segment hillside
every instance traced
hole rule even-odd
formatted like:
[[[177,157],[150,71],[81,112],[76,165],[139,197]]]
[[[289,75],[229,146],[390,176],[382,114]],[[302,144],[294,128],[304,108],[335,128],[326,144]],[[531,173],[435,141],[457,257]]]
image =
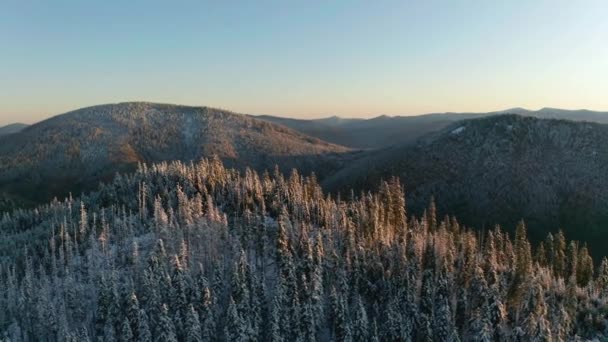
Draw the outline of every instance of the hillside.
[[[411,210],[419,215],[434,195],[440,213],[457,214],[465,223],[478,227],[491,228],[496,222],[512,228],[519,219],[526,219],[532,238],[537,241],[548,232],[563,228],[567,236],[588,242],[598,252],[608,243],[608,183],[605,176],[608,171],[608,125],[534,118],[511,115],[501,115],[455,123],[438,132],[427,135],[415,144],[375,151],[325,181],[326,188],[335,190],[351,188],[366,189],[375,188],[381,180],[397,174],[405,185]]]
[[[312,138],[285,127],[269,123],[246,116],[212,108],[146,103],[119,103],[85,108],[54,117],[29,127],[18,133],[0,137],[0,190],[3,194],[5,204],[13,202],[25,204],[64,195],[71,191],[77,193],[95,186],[99,180],[108,180],[118,171],[133,170],[138,163],[172,160],[191,161],[206,156],[216,155],[228,165],[240,168],[249,167],[259,170],[272,169],[276,163],[286,170],[296,167],[306,173],[314,171],[321,175],[341,165],[342,155],[349,149]]]
[[[453,217],[441,220],[431,206],[426,216],[417,219],[408,214],[401,184],[394,180],[364,197],[341,201],[325,196],[315,180],[294,174],[287,178],[278,173],[264,177],[255,172],[239,173],[207,159],[193,164],[167,163],[142,167],[132,174],[124,174],[87,196],[19,211],[0,217],[0,339],[14,341],[215,341],[219,342],[270,341],[601,341],[607,340],[608,259],[603,259],[597,274],[587,248],[558,234],[547,245],[534,249],[526,237],[526,226],[519,223],[514,239],[499,228],[480,236],[463,226]]]
[[[323,119],[304,120],[267,116],[259,116],[258,118],[268,121],[281,124],[308,135],[316,137],[326,141],[354,148],[381,148],[401,145],[413,142],[426,134],[438,131],[457,121],[474,118],[499,115],[507,113],[542,118],[550,118],[603,123],[608,123],[608,113],[585,110],[566,110],[551,108],[544,108],[537,111],[532,111],[521,108],[514,108],[501,111],[482,113],[439,113],[411,116],[380,116],[370,119],[346,119],[335,117]]]
[[[29,125],[21,123],[13,123],[15,124],[11,124],[0,127],[0,136],[10,134],[16,133],[22,130]]]

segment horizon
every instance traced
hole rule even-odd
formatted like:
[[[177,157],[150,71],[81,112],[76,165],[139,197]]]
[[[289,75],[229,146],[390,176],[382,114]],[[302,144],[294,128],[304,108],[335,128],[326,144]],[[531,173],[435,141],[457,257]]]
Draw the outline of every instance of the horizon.
[[[16,122],[34,123],[58,114],[93,105],[143,100],[153,102],[224,108],[236,112],[304,119],[322,118],[336,115],[345,118],[371,118],[381,115],[398,116],[451,112],[491,112],[519,106],[533,110],[545,107],[601,111],[608,109],[603,83],[608,77],[608,48],[603,42],[608,30],[608,23],[604,18],[608,4],[595,0],[574,3],[563,1],[529,3],[522,0],[503,4],[439,1],[428,3],[406,3],[390,0],[381,5],[349,2],[293,4],[274,3],[236,4],[201,2],[175,5],[158,2],[107,2],[93,4],[64,0],[57,2],[10,2],[0,6],[0,41],[5,48],[0,66],[0,126]]]
[[[592,110],[584,108],[575,108],[575,109],[551,107],[547,106],[535,109],[520,107],[512,107],[504,109],[493,110],[484,112],[458,112],[454,111],[436,112],[421,113],[401,114],[393,115],[381,113],[358,117],[353,117],[336,114],[329,114],[316,117],[310,117],[306,118],[282,115],[280,114],[267,114],[240,112],[234,111],[228,108],[224,108],[202,105],[196,105],[172,103],[167,103],[151,101],[123,101],[114,103],[107,103],[92,105],[71,109],[64,112],[48,115],[36,121],[16,121],[6,122],[2,120],[4,117],[0,115],[0,128],[16,124],[24,124],[30,126],[54,117],[76,111],[92,107],[107,105],[113,105],[129,103],[149,103],[178,106],[195,107],[205,107],[228,111],[242,115],[248,115],[256,117],[261,116],[266,116],[289,119],[304,120],[318,120],[334,118],[338,118],[348,120],[355,119],[364,120],[368,120],[384,116],[389,117],[397,117],[420,116],[442,114],[477,114],[481,115],[489,113],[520,114],[518,113],[510,113],[509,110],[519,110],[532,113],[547,110],[569,111],[573,112],[580,111],[586,111],[595,113],[606,114],[608,111],[598,110]]]

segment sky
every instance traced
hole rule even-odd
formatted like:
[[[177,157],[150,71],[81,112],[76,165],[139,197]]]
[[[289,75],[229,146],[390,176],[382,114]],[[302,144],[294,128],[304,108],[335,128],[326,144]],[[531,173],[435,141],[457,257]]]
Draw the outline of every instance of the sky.
[[[244,113],[310,118],[338,115],[346,117],[371,117],[379,115],[407,115],[434,112],[484,112],[515,107],[608,110],[608,2],[604,0],[574,1],[472,1],[449,0],[441,1],[164,1],[145,0],[67,1],[1,0],[0,5],[0,125],[15,122],[30,123],[71,110],[92,105],[130,101],[146,101],[218,107]]]

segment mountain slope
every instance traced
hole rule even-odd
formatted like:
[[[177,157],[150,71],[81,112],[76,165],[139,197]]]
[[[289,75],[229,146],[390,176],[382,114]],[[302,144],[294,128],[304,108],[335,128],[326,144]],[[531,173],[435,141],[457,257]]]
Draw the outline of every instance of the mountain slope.
[[[133,169],[138,162],[156,162],[170,160],[191,161],[206,156],[216,155],[228,165],[240,168],[247,166],[260,170],[272,169],[276,163],[286,170],[296,167],[305,172],[316,171],[323,174],[324,170],[333,169],[340,161],[340,153],[348,152],[347,148],[327,143],[304,135],[288,128],[226,111],[203,107],[193,107],[147,103],[121,103],[84,108],[58,116],[34,125],[16,134],[0,137],[0,190],[4,190],[5,197],[15,199],[16,195],[25,194],[25,199],[35,201],[96,185],[97,181],[107,179],[119,171]]]
[[[326,180],[326,188],[335,190],[353,187],[363,189],[373,187],[393,175],[399,176],[405,184],[411,209],[419,215],[433,195],[437,199],[438,211],[449,214],[458,213],[465,223],[479,227],[491,227],[495,222],[511,228],[522,217],[528,223],[532,237],[537,240],[544,237],[546,231],[563,228],[569,237],[587,241],[597,250],[608,241],[608,184],[605,176],[608,171],[608,125],[535,118],[512,115],[501,115],[455,123],[439,132],[427,135],[415,144],[389,148],[379,152],[375,151],[355,164]]]
[[[583,110],[566,110],[551,108],[544,108],[537,111],[532,111],[521,108],[514,108],[501,111],[482,113],[439,113],[411,116],[381,116],[370,119],[342,119],[335,117],[325,119],[307,120],[302,120],[260,115],[259,119],[281,124],[306,134],[334,143],[355,148],[379,148],[410,143],[429,133],[438,131],[457,121],[468,119],[499,115],[507,113],[544,118],[566,119],[576,121],[584,121],[602,123],[608,123],[608,113]]]
[[[0,127],[0,136],[10,134],[16,133],[22,130],[28,126],[27,124],[19,123],[13,123],[15,124],[11,124],[4,126]]]

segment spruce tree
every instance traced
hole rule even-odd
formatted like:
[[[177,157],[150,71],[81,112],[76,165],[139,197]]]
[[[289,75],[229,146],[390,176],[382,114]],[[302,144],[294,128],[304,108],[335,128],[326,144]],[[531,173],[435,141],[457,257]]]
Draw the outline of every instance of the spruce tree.
[[[248,341],[247,336],[247,329],[246,324],[240,315],[239,315],[237,306],[232,297],[231,296],[227,309],[225,329],[224,332],[226,341],[231,342]]]
[[[152,341],[152,337],[148,321],[148,318],[144,310],[140,309],[138,315],[137,337],[137,341],[140,342],[150,342]]]
[[[593,278],[594,268],[593,260],[590,255],[586,245],[585,245],[579,250],[578,261],[577,274],[576,276],[578,285],[582,287],[586,286]]]
[[[216,327],[214,313],[212,309],[213,301],[211,295],[211,291],[208,287],[204,287],[202,291],[202,296],[200,306],[200,318],[202,322],[201,325],[201,335],[204,341],[211,341],[215,335],[215,331]]]
[[[139,336],[137,332],[138,332],[140,313],[139,302],[136,295],[132,292],[128,299],[127,306],[127,310],[126,315],[132,332],[135,337]]]
[[[130,323],[127,318],[126,320],[124,320],[121,326],[120,335],[119,341],[123,342],[129,342],[134,341],[134,336],[131,327]]]
[[[405,336],[404,329],[407,323],[403,319],[398,302],[396,298],[390,298],[389,301],[385,319],[384,324],[382,331],[383,336],[383,340],[394,341],[398,341],[405,340],[410,336]]]
[[[491,324],[487,318],[487,315],[483,312],[487,308],[481,307],[473,311],[469,324],[469,329],[466,340],[470,341],[483,342],[490,342],[494,341],[494,337],[493,330]]]
[[[169,310],[166,304],[163,304],[161,308],[158,324],[155,328],[154,341],[157,342],[176,342],[178,341],[176,336],[175,327],[173,322],[169,315]]]
[[[566,274],[566,242],[565,237],[561,229],[555,237],[554,242],[553,253],[554,257],[553,262],[553,268],[556,275],[567,279],[568,277]]]
[[[529,288],[527,299],[523,313],[523,317],[524,319],[522,325],[524,334],[529,341],[552,341],[550,326],[549,322],[546,320],[547,310],[545,301],[543,288],[535,281]]]
[[[191,304],[186,319],[186,342],[202,342],[203,340],[201,326],[198,314],[197,313]]]
[[[370,336],[369,332],[370,328],[369,325],[368,316],[363,302],[360,296],[357,294],[354,304],[353,334],[353,341],[367,341]]]
[[[452,313],[450,305],[449,292],[446,275],[443,271],[439,276],[435,298],[433,327],[434,337],[434,341],[450,341],[455,331],[455,327],[452,318]]]
[[[280,316],[282,311],[281,305],[282,301],[278,295],[275,295],[272,301],[272,305],[270,310],[269,325],[267,339],[270,342],[284,342],[283,331],[281,325],[281,318]]]
[[[105,342],[115,342],[117,341],[115,328],[114,327],[113,323],[109,321],[106,321],[103,331],[104,331],[103,340]]]
[[[350,322],[347,314],[348,312],[345,301],[342,296],[342,293],[337,292],[334,287],[332,290],[331,301],[332,299],[332,317],[334,337],[336,341],[341,342],[347,342],[352,340],[352,331]]]

